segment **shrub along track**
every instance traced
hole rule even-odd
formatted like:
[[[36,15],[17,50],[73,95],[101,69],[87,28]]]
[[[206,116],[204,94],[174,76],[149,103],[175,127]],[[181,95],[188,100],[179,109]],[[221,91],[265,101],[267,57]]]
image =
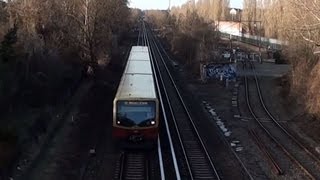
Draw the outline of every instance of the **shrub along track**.
[[[104,79],[97,80],[84,96],[73,112],[66,117],[62,119],[60,126],[57,130],[48,144],[46,149],[44,149],[41,157],[34,164],[32,168],[25,174],[17,176],[24,180],[27,179],[33,180],[52,179],[80,179],[84,168],[84,162],[88,162],[88,158],[93,159],[88,150],[94,149],[98,154],[99,150],[95,149],[102,134],[105,141],[111,143],[111,129],[112,103],[117,84],[116,82],[120,79],[119,68],[118,66],[109,65],[107,69],[103,70],[101,76]],[[110,170],[103,174],[112,174],[112,158],[109,158],[109,162],[104,165]],[[112,144],[107,144],[110,148]],[[95,166],[93,168],[101,168]]]

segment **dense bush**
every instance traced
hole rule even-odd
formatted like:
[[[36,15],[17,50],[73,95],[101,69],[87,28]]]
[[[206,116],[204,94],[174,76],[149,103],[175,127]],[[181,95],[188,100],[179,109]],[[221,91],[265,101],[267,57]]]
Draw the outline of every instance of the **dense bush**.
[[[8,33],[4,36],[4,40],[1,42],[0,51],[0,59],[5,63],[9,61],[10,60],[14,60],[15,58],[15,54],[14,45],[17,41],[17,26],[14,26],[14,27],[10,29]]]
[[[85,65],[90,64],[96,65],[98,62],[107,65],[114,52],[118,52],[117,47],[118,42],[126,31],[130,30],[130,26],[136,20],[136,16],[129,18],[131,12],[127,5],[128,0],[62,0],[31,0],[25,1],[21,0],[11,1],[5,3],[0,0],[0,35],[6,32],[5,36],[0,37],[2,40],[0,48],[0,108],[1,116],[5,115],[5,112],[9,112],[7,108],[12,109],[15,104],[19,105],[24,104],[40,107],[47,105],[53,105],[61,101],[69,94],[70,88],[74,88],[81,77],[81,71]],[[8,27],[12,27],[8,32]]]
[[[189,66],[193,69],[196,74],[199,74],[199,67],[200,61],[210,61],[214,59],[210,55],[213,50],[216,46],[218,42],[218,34],[215,28],[212,23],[206,22],[204,18],[200,16],[196,9],[190,9],[184,5],[183,7],[172,9],[169,15],[167,12],[159,11],[148,11],[147,15],[149,21],[153,26],[153,27],[161,32],[161,36],[170,44],[171,50],[181,62],[179,63],[185,64]]]

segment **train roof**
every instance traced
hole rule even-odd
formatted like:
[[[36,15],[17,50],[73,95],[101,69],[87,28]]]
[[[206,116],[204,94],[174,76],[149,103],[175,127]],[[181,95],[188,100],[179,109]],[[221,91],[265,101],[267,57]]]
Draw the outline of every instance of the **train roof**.
[[[156,94],[153,75],[149,53],[148,47],[144,46],[133,46],[130,53],[128,60],[117,91],[116,99],[127,99],[140,98],[151,99],[156,98]]]

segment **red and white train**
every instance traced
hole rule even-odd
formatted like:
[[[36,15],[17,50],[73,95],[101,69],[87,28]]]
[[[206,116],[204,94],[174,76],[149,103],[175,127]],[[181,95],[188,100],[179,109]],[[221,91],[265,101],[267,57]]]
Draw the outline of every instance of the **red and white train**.
[[[132,48],[124,71],[113,103],[113,131],[112,133],[114,140],[127,143],[133,143],[137,144],[149,143],[153,144],[157,142],[159,127],[159,106],[152,67],[151,66],[151,60],[149,54],[149,50],[147,46],[133,46]]]

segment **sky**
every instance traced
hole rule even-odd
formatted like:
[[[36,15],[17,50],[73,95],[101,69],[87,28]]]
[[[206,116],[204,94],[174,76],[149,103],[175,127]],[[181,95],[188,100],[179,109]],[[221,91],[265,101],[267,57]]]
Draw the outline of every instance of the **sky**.
[[[146,9],[168,9],[169,4],[169,0],[129,0],[130,4],[130,7],[137,8],[145,10]],[[242,1],[244,0],[230,0],[230,4],[232,8],[242,8]],[[189,0],[171,0],[171,6],[179,6],[188,1]]]

